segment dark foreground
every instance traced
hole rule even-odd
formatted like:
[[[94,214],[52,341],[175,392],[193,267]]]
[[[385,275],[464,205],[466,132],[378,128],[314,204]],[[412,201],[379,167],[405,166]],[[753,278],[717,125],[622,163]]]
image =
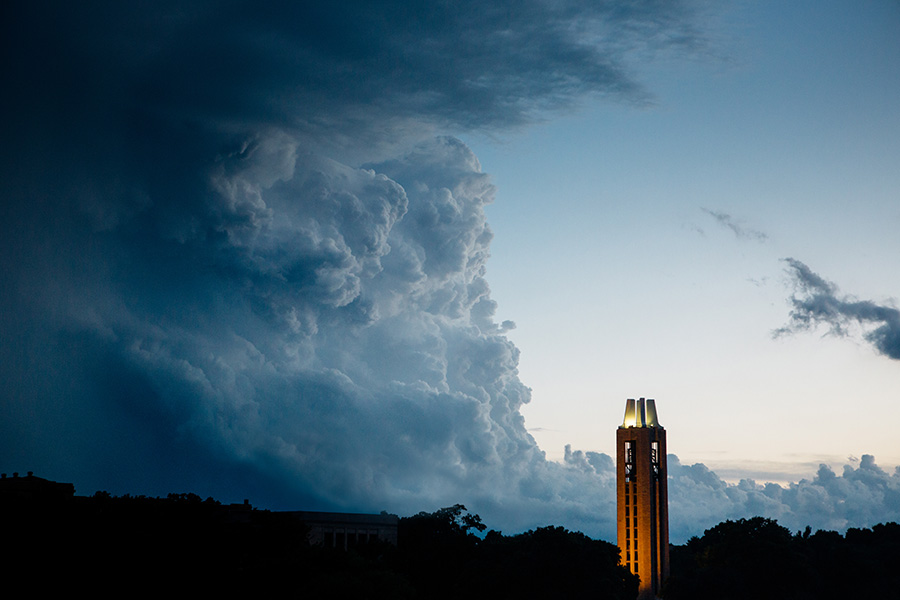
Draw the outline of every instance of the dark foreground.
[[[307,525],[290,514],[253,509],[248,505],[226,505],[191,494],[171,494],[166,498],[116,497],[100,492],[91,497],[0,498],[5,554],[0,571],[9,590],[24,582],[28,590],[67,595],[83,591],[95,597],[198,594],[231,597],[448,599],[468,597],[633,600],[638,580],[619,564],[617,546],[559,527],[546,527],[509,537],[487,529],[480,519],[460,505],[399,519],[398,546],[375,540],[344,550],[309,545]],[[793,534],[770,519],[757,518],[722,523],[682,546],[671,547],[672,575],[662,591],[665,600],[816,599],[900,598],[900,525],[889,523],[868,529],[850,529],[845,535],[824,531]]]
[[[601,598],[631,600],[636,594],[638,580],[619,565],[617,547],[559,527],[547,527],[508,537],[492,530],[480,538],[485,526],[461,505],[400,519],[397,546],[379,541],[357,544],[346,551],[309,545],[306,524],[289,514],[223,504],[191,494],[170,494],[168,498],[112,497],[100,492],[92,497],[3,502],[4,542],[14,550],[1,566],[6,585],[25,580],[30,589],[69,594],[83,591],[99,597],[188,594],[257,597],[262,595],[289,598],[414,598],[431,599],[481,597]]]

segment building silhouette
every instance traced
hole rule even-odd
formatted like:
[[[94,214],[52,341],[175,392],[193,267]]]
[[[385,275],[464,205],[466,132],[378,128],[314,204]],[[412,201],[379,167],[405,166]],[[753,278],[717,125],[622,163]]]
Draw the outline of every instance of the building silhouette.
[[[617,541],[625,566],[641,578],[638,599],[643,600],[655,598],[669,573],[668,506],[667,499],[666,431],[658,422],[655,401],[651,399],[627,399],[624,422],[617,430]]]
[[[0,502],[24,502],[36,503],[68,500],[74,497],[75,489],[74,485],[70,483],[61,483],[34,476],[33,471],[28,471],[26,477],[20,477],[18,472],[14,472],[10,478],[6,473],[0,474]]]
[[[313,545],[346,550],[359,545],[372,543],[376,541],[386,542],[392,545],[397,546],[399,520],[398,516],[385,513],[373,514],[297,511],[282,511],[282,513],[294,516],[309,527],[308,540]]]

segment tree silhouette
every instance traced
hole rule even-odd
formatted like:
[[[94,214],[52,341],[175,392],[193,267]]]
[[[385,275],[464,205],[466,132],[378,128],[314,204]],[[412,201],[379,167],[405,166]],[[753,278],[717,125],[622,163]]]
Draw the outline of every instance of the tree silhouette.
[[[791,536],[789,531],[772,520],[757,517],[735,521],[726,521],[706,531],[701,538],[691,538],[686,545],[671,547],[672,574],[661,593],[666,600],[687,600],[765,598],[769,600],[845,600],[849,598],[897,597],[900,586],[900,525],[891,523],[875,526],[871,529],[849,529],[844,536],[834,531],[811,532],[810,528]]]

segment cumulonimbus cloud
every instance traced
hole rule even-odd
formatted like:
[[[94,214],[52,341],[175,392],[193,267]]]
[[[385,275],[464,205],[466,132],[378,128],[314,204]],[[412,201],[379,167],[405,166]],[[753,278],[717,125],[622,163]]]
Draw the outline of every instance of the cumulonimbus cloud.
[[[580,514],[588,528],[599,521],[597,478],[547,461],[526,430],[520,408],[531,396],[517,373],[518,349],[503,335],[513,323],[496,324],[485,269],[492,234],[483,214],[494,190],[473,153],[458,139],[435,131],[502,130],[536,120],[596,93],[639,104],[650,98],[627,65],[630,50],[694,49],[703,43],[688,3],[637,2],[626,7],[568,2],[462,2],[222,3],[197,0],[192,2],[128,3],[11,2],[3,7],[4,81],[0,258],[5,279],[0,304],[0,373],[8,416],[0,424],[2,457],[53,476],[122,493],[164,493],[179,488],[226,496],[247,495],[267,506],[414,511],[448,503],[479,501],[505,517],[497,526],[528,527],[538,515]]]
[[[686,2],[615,3],[529,2],[454,2],[232,3],[206,2],[110,3],[6,2],[0,25],[5,46],[0,221],[0,375],[5,413],[0,422],[0,454],[4,463],[76,484],[80,492],[149,493],[185,490],[277,508],[383,510],[407,514],[464,501],[494,527],[511,530],[556,523],[608,538],[614,535],[614,474],[609,456],[569,451],[563,463],[548,462],[526,429],[520,408],[531,396],[517,372],[518,351],[497,322],[485,273],[492,234],[483,212],[494,190],[473,152],[457,137],[433,132],[515,127],[596,93],[641,103],[649,96],[626,65],[634,48],[694,48],[703,43]],[[673,512],[684,531],[704,523],[673,482]]]

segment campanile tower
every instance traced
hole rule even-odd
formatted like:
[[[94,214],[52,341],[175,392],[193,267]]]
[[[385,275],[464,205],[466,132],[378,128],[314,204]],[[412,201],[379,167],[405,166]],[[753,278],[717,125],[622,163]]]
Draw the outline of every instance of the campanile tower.
[[[655,598],[669,573],[669,553],[666,450],[666,431],[659,425],[654,399],[627,399],[624,422],[617,430],[617,542],[625,565],[641,579],[638,598],[642,600]]]

